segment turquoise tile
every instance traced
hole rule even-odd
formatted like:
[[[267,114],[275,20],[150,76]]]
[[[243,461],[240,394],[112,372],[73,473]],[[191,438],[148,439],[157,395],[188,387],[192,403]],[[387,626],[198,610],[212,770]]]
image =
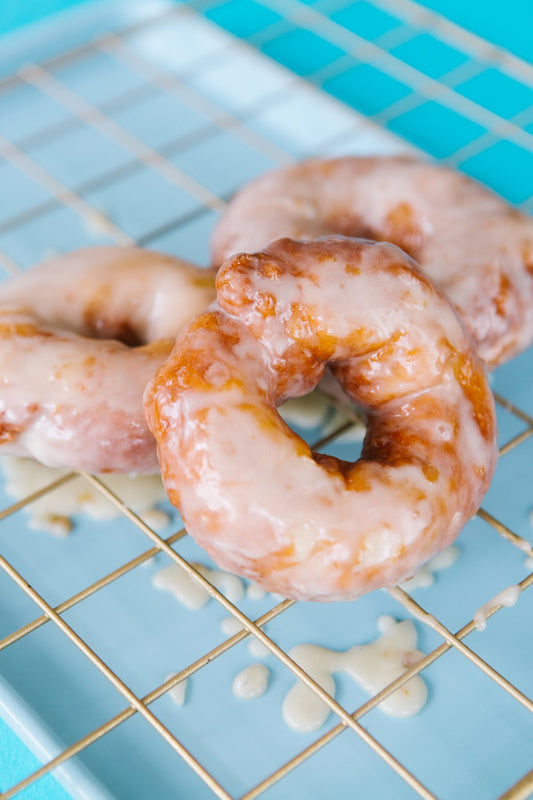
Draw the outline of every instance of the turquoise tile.
[[[423,33],[391,49],[391,53],[401,60],[432,78],[439,78],[468,60],[468,56],[459,50],[445,43],[428,33]]]
[[[209,19],[237,36],[245,38],[263,30],[282,19],[280,15],[268,8],[252,0],[230,0],[228,2],[206,11],[205,14]]]
[[[533,153],[509,141],[499,141],[498,143],[465,161],[459,165],[462,170],[476,178],[488,184],[509,201],[515,203],[523,202],[533,194]]]
[[[438,158],[443,158],[449,156],[484,133],[485,129],[468,118],[464,117],[452,110],[435,102],[430,101],[395,118],[388,123],[388,128],[392,130]]]
[[[42,766],[35,757],[22,743],[9,727],[0,718],[0,752],[2,756],[2,780],[0,786],[0,791],[6,791]],[[65,791],[50,774],[36,782],[26,789],[23,794],[17,795],[24,800],[70,800],[70,796]]]
[[[327,7],[329,5],[328,0],[299,0],[304,4],[310,6],[321,6],[325,3]]]
[[[330,15],[332,20],[345,27],[349,30],[366,39],[373,40],[401,25],[402,21],[380,9],[365,0],[358,0],[358,2],[353,3],[342,9]]]
[[[279,36],[265,43],[262,47],[264,53],[279,62],[301,75],[308,75],[330,64],[346,53],[344,51],[309,30],[295,29]]]
[[[370,115],[376,114],[409,94],[411,89],[375,67],[365,64],[359,64],[332,78],[325,81],[321,87],[327,91],[363,113]]]
[[[2,13],[0,16],[0,35],[15,30],[23,26],[41,19],[81,3],[87,3],[89,0],[26,0],[23,2],[11,2],[7,1],[2,3]]]
[[[531,62],[533,56],[531,31],[533,27],[533,5],[530,0],[507,0],[504,8],[494,1],[488,3],[484,0],[468,0],[468,2],[458,2],[458,0],[423,0],[422,4],[434,10],[480,36],[505,48]]]
[[[497,69],[491,68],[455,87],[456,91],[503,118],[508,119],[527,108],[533,105],[533,88],[526,85],[514,79]]]

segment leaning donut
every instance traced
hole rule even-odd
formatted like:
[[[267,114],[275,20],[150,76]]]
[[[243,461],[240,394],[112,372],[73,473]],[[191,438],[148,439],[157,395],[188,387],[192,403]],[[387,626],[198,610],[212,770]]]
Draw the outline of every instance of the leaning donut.
[[[345,158],[331,160],[312,160],[267,174],[248,186],[236,196],[221,219],[213,237],[212,254],[214,263],[219,264],[232,254],[243,251],[252,252],[283,236],[306,239],[332,234],[359,236],[395,243],[417,260],[422,269],[438,282],[456,306],[475,341],[480,356],[491,369],[514,356],[533,341],[533,219],[519,212],[487,189],[457,172],[407,157]]]
[[[144,418],[142,397],[146,384],[168,355],[178,331],[215,298],[214,273],[168,256],[132,248],[104,247],[92,248],[65,255],[38,266],[0,286],[0,452],[32,457],[49,466],[76,468],[94,472],[146,473],[159,471],[155,445]]]
[[[296,599],[345,600],[406,578],[421,564],[450,543],[477,509],[488,486],[496,462],[496,428],[493,401],[483,369],[456,312],[442,293],[397,246],[337,237],[305,243],[282,239],[256,255],[239,254],[226,262],[217,275],[217,306],[192,321],[178,338],[171,357],[146,388],[145,401],[150,426],[156,438],[164,483],[171,501],[179,507],[189,532],[223,568],[245,575],[271,590]],[[368,430],[360,459],[353,464],[315,452],[283,422],[275,408],[286,399],[307,393],[320,379],[328,364],[348,395],[366,411]]]

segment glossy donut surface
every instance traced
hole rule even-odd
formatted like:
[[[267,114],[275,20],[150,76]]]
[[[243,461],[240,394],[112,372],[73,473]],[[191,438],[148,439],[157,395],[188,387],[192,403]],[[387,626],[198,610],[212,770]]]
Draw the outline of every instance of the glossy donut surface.
[[[212,242],[212,256],[215,264],[220,264],[232,254],[259,250],[283,235],[297,239],[311,239],[330,234],[340,234],[392,242],[412,256],[432,279],[436,280],[455,305],[474,339],[480,356],[491,369],[524,350],[533,341],[533,219],[512,207],[492,192],[458,172],[408,157],[345,157],[331,160],[311,160],[266,174],[250,184],[237,194],[217,225]]]
[[[373,589],[399,582],[452,541],[477,509],[490,481],[496,461],[496,428],[494,406],[484,371],[456,311],[441,292],[397,246],[339,237],[304,243],[282,238],[258,254],[239,254],[225,263],[217,276],[218,304],[191,322],[179,337],[170,358],[147,387],[145,402],[149,423],[157,441],[163,480],[170,499],[180,509],[188,530],[220,566],[255,580],[267,589],[297,599],[334,600],[353,598]],[[352,463],[312,451],[285,423],[275,409],[287,398],[304,395],[318,383],[327,364],[350,397],[366,411],[368,430],[360,459]]]

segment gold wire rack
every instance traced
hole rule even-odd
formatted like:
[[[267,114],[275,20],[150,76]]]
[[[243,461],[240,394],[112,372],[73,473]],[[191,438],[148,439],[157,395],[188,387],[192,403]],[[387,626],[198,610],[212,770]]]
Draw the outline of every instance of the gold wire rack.
[[[127,705],[124,709],[64,749],[52,759],[0,795],[8,800],[104,738],[135,715],[140,715],[217,796],[228,800],[235,797],[160,719],[152,704],[172,689],[250,636],[263,644],[272,656],[325,702],[339,721],[239,796],[241,800],[251,800],[267,792],[348,729],[363,742],[420,797],[434,800],[437,796],[364,725],[364,717],[386,698],[451,651],[461,656],[529,712],[533,712],[533,702],[524,692],[467,644],[468,638],[476,629],[473,619],[454,632],[413,598],[404,588],[390,587],[387,594],[405,613],[435,633],[442,642],[392,683],[354,710],[335,700],[267,634],[263,628],[295,604],[285,599],[255,619],[245,614],[172,546],[187,535],[183,528],[164,539],[99,478],[85,473],[82,478],[112,503],[124,519],[147,539],[148,548],[53,607],[2,554],[0,566],[40,611],[37,617],[0,640],[0,651],[5,651],[43,626],[54,625],[109,682]],[[151,61],[131,44],[131,35],[148,24],[181,21],[194,25],[199,20],[193,7],[173,6],[158,11],[152,19],[100,34],[93,40],[40,63],[29,63],[0,85],[5,92],[14,87],[29,86],[67,110],[70,118],[18,143],[0,136],[0,156],[45,189],[50,198],[0,224],[0,235],[11,232],[57,206],[66,207],[88,221],[99,211],[87,198],[88,190],[97,188],[144,165],[196,200],[198,208],[146,235],[134,236],[112,218],[106,220],[106,235],[120,245],[149,244],[168,230],[178,228],[206,211],[217,213],[223,209],[227,199],[172,161],[174,143],[158,148],[149,146],[111,116],[117,100],[98,106],[58,78],[58,68],[94,53],[106,54],[142,78],[146,85],[130,90],[130,97],[141,96],[154,87],[178,98],[188,91],[187,78]],[[197,582],[243,628],[220,643],[143,696],[134,693],[114,669],[93,649],[66,619],[67,612],[162,552]],[[132,160],[81,187],[71,188],[31,155],[32,144],[59,137],[73,121],[89,125],[128,152]],[[236,132],[241,139],[276,164],[288,163],[293,157],[281,146],[249,125],[245,114],[232,113],[204,95],[189,92],[186,100],[218,130]],[[408,22],[417,21],[441,29],[474,53],[503,64],[533,84],[532,67],[406,0],[399,7]],[[421,88],[428,94],[451,93],[455,103],[475,117],[482,116],[488,133],[468,148],[470,154],[487,146],[496,131],[514,136],[533,151],[533,136],[524,134],[517,121],[504,121],[455,94],[453,87],[425,79]],[[495,396],[499,408],[520,422],[520,431],[502,444],[500,454],[502,459],[526,443],[533,433],[533,417],[499,391]],[[511,546],[527,556],[533,556],[533,546],[507,522],[481,508],[477,515]],[[397,71],[384,41],[371,44],[336,27],[335,37],[348,37],[352,54],[385,63]],[[0,523],[7,524],[17,512],[76,477],[72,472],[0,511]],[[222,60],[237,45],[229,36],[194,62],[194,71]],[[521,800],[533,793],[533,769],[508,788],[499,800]],[[361,121],[353,114],[353,127],[322,146],[321,152],[341,147],[361,131]],[[293,15],[312,29],[324,24],[323,16],[295,2]],[[378,123],[413,105],[412,98],[377,116]],[[277,97],[290,86],[301,87],[308,85],[298,76],[288,76],[282,88],[272,93]],[[10,274],[20,269],[15,258],[2,251],[1,264]],[[322,448],[342,434],[346,427],[342,427],[313,444]],[[517,582],[522,593],[533,584],[533,573]],[[498,604],[488,612],[489,618],[501,610]],[[374,130],[369,122],[364,130]]]

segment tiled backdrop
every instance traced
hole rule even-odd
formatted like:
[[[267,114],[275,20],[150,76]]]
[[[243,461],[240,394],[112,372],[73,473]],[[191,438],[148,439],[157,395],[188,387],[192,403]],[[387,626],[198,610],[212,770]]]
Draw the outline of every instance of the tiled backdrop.
[[[29,266],[51,253],[102,242],[137,242],[207,263],[209,232],[226,199],[245,181],[275,166],[313,154],[406,150],[396,133],[429,154],[476,176],[525,209],[533,208],[533,68],[528,61],[533,7],[526,1],[506,3],[506,18],[496,25],[496,3],[434,4],[435,8],[510,51],[497,50],[409,0],[298,2],[294,0],[197,0],[177,10],[164,2],[86,2],[55,18],[52,13],[59,3],[12,3],[0,24],[11,32],[2,39],[0,74],[21,73],[0,87],[0,262],[6,272]],[[393,723],[374,712],[364,724],[441,797],[497,797],[529,768],[527,721],[522,708],[456,652],[426,670],[431,692],[429,707],[411,723]],[[159,684],[172,667],[180,669],[219,640],[217,609],[197,622],[150,590],[150,568],[134,572],[75,607],[68,617],[140,694]],[[157,712],[201,758],[236,797],[309,743],[277,728],[280,699],[291,678],[279,668],[271,692],[251,712],[230,702],[227,685],[243,655],[234,648],[194,685],[210,687],[214,695],[199,689],[178,716],[167,697],[157,702]],[[20,710],[20,699],[34,706],[23,734],[48,744],[44,761],[116,712],[117,698],[49,624],[1,653],[3,717]],[[26,529],[24,515],[7,516],[0,527],[1,550],[54,605],[146,548],[142,535],[122,524],[93,526],[85,520],[65,543]],[[60,777],[76,796],[125,798],[164,797],[178,784],[189,798],[212,796],[143,722],[135,719],[84,752],[82,768],[70,761]],[[478,518],[460,539],[462,555],[453,572],[417,598],[454,631],[466,622],[482,602],[525,575],[523,554]],[[526,437],[501,460],[486,509],[519,535],[531,539],[529,474],[533,404],[528,353],[496,373],[495,386],[519,408],[498,407],[502,445]],[[340,737],[288,776],[264,797],[308,797],[311,785],[321,797],[351,785],[356,752],[358,789],[369,796],[413,797],[405,784],[350,735]],[[407,614],[388,597],[375,595],[342,607],[298,607],[277,621],[272,635],[285,647],[328,630],[328,644],[339,647],[374,638],[377,613]],[[531,639],[521,635],[531,618],[531,591],[513,609],[496,616],[483,636],[474,633],[472,647],[526,692],[530,684]],[[5,790],[36,768],[36,762],[4,728],[0,728],[0,788]],[[36,615],[29,601],[0,573],[4,612],[0,635],[6,636]],[[61,788],[48,777],[19,795],[27,800],[64,798]],[[27,65],[81,46],[71,57],[55,58],[44,71]],[[427,652],[441,640],[420,625],[421,646]],[[351,710],[364,700],[342,685],[340,697]],[[212,745],[199,719],[222,726]],[[51,15],[38,25],[17,29],[17,24],[48,11]],[[191,559],[203,557],[188,540],[179,550]],[[233,735],[241,746],[240,758],[228,743]]]

